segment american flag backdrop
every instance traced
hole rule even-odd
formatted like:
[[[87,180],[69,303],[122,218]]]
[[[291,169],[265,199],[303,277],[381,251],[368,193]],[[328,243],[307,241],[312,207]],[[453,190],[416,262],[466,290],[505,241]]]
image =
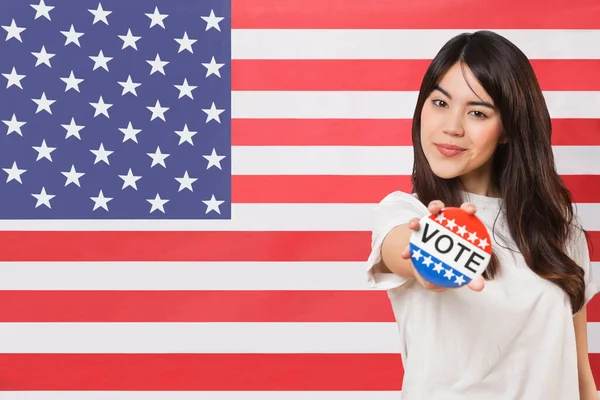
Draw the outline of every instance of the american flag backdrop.
[[[490,28],[508,37],[532,59],[553,119],[553,143],[558,170],[568,184],[596,250],[591,257],[596,280],[600,280],[600,7],[597,0],[468,1],[430,0],[0,0],[0,398],[4,400],[257,399],[398,399],[403,375],[393,315],[386,293],[368,288],[364,264],[370,249],[370,218],[373,205],[394,189],[409,191],[412,162],[410,123],[419,85],[427,65],[443,43],[459,32]],[[596,382],[600,385],[600,298],[588,304],[589,351]]]

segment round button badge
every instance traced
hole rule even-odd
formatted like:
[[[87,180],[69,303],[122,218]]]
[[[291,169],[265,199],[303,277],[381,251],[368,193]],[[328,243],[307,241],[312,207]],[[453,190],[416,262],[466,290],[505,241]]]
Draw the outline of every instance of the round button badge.
[[[431,214],[421,219],[419,229],[412,232],[410,240],[410,248],[411,260],[415,268],[424,279],[437,286],[452,288],[460,287],[467,284],[474,278],[484,272],[491,258],[491,242],[489,233],[485,225],[476,216],[468,214],[460,208],[454,207],[446,207],[438,215]]]

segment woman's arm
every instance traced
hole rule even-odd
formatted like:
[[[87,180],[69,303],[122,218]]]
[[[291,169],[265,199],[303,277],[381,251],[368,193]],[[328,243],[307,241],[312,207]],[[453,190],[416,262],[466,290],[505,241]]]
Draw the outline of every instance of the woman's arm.
[[[576,344],[577,349],[578,369],[580,400],[598,400],[598,393],[590,365],[588,353],[587,328],[587,310],[585,306],[575,315],[573,320],[574,324]]]

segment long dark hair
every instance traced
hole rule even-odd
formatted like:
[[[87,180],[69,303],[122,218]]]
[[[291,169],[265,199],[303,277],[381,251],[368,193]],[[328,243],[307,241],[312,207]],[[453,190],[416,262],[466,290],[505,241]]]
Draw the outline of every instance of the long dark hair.
[[[492,181],[500,194],[508,228],[514,242],[530,269],[538,275],[558,285],[569,296],[574,313],[584,304],[584,271],[567,255],[566,246],[571,234],[574,217],[571,195],[556,171],[551,142],[551,119],[544,98],[534,71],[526,56],[509,40],[491,31],[478,31],[474,33],[464,33],[454,37],[445,44],[432,61],[423,78],[413,118],[412,133],[414,160],[412,179],[413,190],[425,205],[435,199],[441,200],[448,206],[459,206],[464,200],[461,193],[464,189],[458,178],[442,179],[433,173],[423,152],[420,133],[421,123],[421,112],[425,101],[446,71],[457,62],[469,68],[492,99],[500,114],[506,142],[497,146],[492,163]],[[499,260],[494,254],[484,275],[484,279],[493,279],[499,272]]]

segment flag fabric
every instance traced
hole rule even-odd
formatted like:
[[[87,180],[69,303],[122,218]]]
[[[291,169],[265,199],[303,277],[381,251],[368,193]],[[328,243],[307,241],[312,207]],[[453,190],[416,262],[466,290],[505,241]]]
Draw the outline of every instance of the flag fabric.
[[[394,189],[409,191],[412,160],[410,125],[419,84],[427,65],[444,42],[460,32],[488,28],[507,36],[529,56],[540,81],[553,121],[553,148],[559,172],[570,190],[596,251],[591,254],[596,281],[600,278],[600,45],[600,13],[595,0],[481,2],[358,0],[202,0],[29,0],[0,2],[0,296],[0,387],[2,399],[329,399],[396,399],[401,395],[403,374],[394,318],[386,292],[367,288],[365,271],[370,242],[370,219],[373,206]],[[588,347],[596,382],[600,384],[600,300],[596,298],[588,306]]]

